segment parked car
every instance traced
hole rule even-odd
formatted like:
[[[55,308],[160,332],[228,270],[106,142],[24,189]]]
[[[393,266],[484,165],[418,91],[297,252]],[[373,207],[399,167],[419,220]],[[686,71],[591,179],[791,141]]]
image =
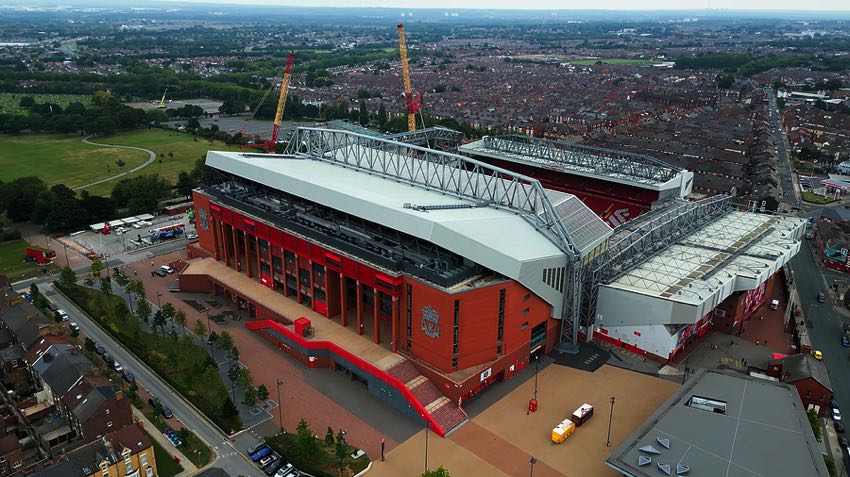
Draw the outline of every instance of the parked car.
[[[159,268],[164,271],[168,274],[172,274],[174,273],[174,269],[167,265],[163,265]]]
[[[825,303],[826,299],[826,296],[824,292],[819,292],[817,298],[818,302],[823,303]]]
[[[68,314],[65,310],[61,309],[57,309],[56,311],[60,316],[62,320],[62,321],[66,321],[69,319],[69,315]]]
[[[843,335],[842,335],[841,339],[841,343],[843,347],[850,347],[850,338],[847,337],[849,336]]]
[[[850,446],[850,443],[848,443],[848,439],[844,436],[838,436],[838,441],[842,448],[843,447],[848,447],[849,444]]]
[[[842,419],[842,417],[839,409],[835,408],[833,409],[832,410],[832,419],[835,421],[841,421]]]
[[[261,460],[263,458],[272,453],[272,451],[268,446],[264,446],[259,450],[250,456],[253,462],[257,462]]]
[[[272,476],[276,473],[281,469],[288,467],[291,469],[292,465],[288,463],[283,457],[277,459],[266,467],[265,467],[264,471],[267,476]]]
[[[160,400],[156,397],[155,396],[151,396],[148,400],[148,402],[151,406],[155,408],[161,405],[161,404]]]
[[[246,451],[246,452],[249,456],[255,453],[267,444],[263,441],[260,441],[250,446]]]
[[[845,427],[841,421],[834,421],[834,427],[837,433],[843,434],[845,431]]]
[[[190,233],[186,235],[186,239],[189,240],[194,240],[198,238],[197,234],[195,233]]]
[[[69,325],[69,326],[72,331],[80,331],[80,329],[77,323],[75,322],[71,322]]]
[[[122,365],[118,362],[117,361],[113,364],[113,368],[118,374],[123,373],[124,369]]]
[[[98,355],[103,355],[105,352],[105,348],[101,345],[97,344],[99,345],[96,345],[95,350]]]
[[[166,406],[162,406],[162,414],[164,418],[169,419],[173,417],[173,413],[171,409]]]
[[[125,369],[123,373],[123,377],[125,381],[129,383],[133,383],[135,380],[133,373],[129,372]]]
[[[113,364],[113,360],[108,352],[104,352],[102,355],[102,359],[109,365],[111,366]]]
[[[288,471],[286,467],[285,467],[281,469],[275,475],[275,477],[302,477],[303,473],[302,475],[298,470],[292,469]]]
[[[265,468],[276,460],[279,456],[278,457],[275,453],[271,453],[261,458],[257,463],[259,467],[263,469]]]
[[[153,273],[158,276],[160,277],[164,277],[168,275],[168,273],[162,269],[158,269],[153,272]]]
[[[49,310],[54,312],[58,310],[58,305],[57,305],[54,303],[50,303],[48,306]]]

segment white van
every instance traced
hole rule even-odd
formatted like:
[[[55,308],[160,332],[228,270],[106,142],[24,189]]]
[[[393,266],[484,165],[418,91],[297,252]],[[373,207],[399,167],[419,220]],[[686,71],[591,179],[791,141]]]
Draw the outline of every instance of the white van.
[[[778,309],[779,305],[779,300],[773,299],[770,304],[770,309],[774,310]]]

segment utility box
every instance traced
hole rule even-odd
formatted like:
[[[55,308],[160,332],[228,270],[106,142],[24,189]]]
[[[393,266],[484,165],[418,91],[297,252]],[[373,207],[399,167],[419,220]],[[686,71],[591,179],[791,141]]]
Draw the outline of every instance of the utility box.
[[[311,322],[308,318],[304,317],[299,317],[301,318],[296,319],[294,323],[295,331],[297,335],[305,337],[311,335]]]
[[[565,419],[560,423],[552,430],[551,439],[553,443],[558,444],[562,443],[568,437],[575,432],[576,426],[570,419]]]
[[[573,412],[571,420],[578,426],[580,426],[585,422],[590,419],[593,414],[594,410],[593,406],[587,403],[583,403],[577,410]]]

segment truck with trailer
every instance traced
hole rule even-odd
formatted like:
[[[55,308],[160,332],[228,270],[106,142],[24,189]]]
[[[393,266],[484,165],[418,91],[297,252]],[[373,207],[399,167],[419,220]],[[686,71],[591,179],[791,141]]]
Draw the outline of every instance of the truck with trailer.
[[[56,255],[53,250],[48,249],[31,244],[27,244],[25,251],[25,261],[34,262],[41,265],[51,264]]]

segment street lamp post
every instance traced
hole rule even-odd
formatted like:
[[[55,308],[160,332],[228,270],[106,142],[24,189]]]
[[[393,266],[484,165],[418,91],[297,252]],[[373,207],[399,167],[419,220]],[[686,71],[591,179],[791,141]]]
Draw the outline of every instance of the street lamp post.
[[[157,291],[156,293],[157,301],[157,306],[161,311],[160,298],[162,295],[161,293]]]
[[[207,341],[210,348],[211,354],[212,359],[213,357],[213,361],[215,361],[215,353],[213,343],[210,339],[212,333],[209,313],[209,309],[206,310],[207,325],[207,329],[208,333],[207,337]]]
[[[684,384],[686,380],[688,373],[689,368],[688,367],[688,359],[686,359],[684,368],[683,375],[682,384]]]
[[[609,416],[609,421],[607,437],[607,442],[606,447],[610,447],[611,444],[610,437],[612,421],[615,398],[613,395],[610,399],[611,406],[611,410]]]
[[[538,378],[539,368],[540,356],[538,355],[535,359],[535,372],[534,393],[534,398],[535,402],[537,400],[538,392]]]
[[[529,476],[532,477],[533,477],[533,474],[534,466],[537,462],[537,460],[533,455],[530,459],[530,472]]]
[[[69,257],[68,258],[67,245],[64,241],[60,242],[62,243],[66,260],[66,267],[70,268]]]
[[[425,472],[428,472],[428,443],[429,431],[429,427],[427,419],[423,416],[423,419],[425,419],[425,450],[424,454],[425,464]]]
[[[284,429],[282,417],[282,403],[281,399],[280,386],[284,383],[279,377],[276,381],[277,389],[278,404],[279,414],[280,430],[282,434]]]

